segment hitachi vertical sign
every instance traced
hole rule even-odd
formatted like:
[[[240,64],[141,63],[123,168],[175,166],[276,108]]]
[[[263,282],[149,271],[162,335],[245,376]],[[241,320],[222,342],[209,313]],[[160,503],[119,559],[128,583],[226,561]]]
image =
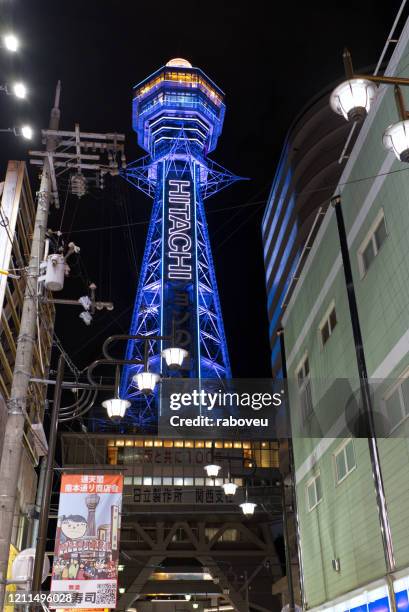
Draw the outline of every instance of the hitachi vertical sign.
[[[184,164],[169,171],[164,181],[164,208],[163,212],[164,224],[163,249],[164,261],[164,285],[163,306],[164,310],[163,331],[165,335],[170,335],[172,331],[172,321],[174,326],[176,346],[187,349],[191,358],[195,358],[196,300],[196,286],[195,259],[196,255],[195,232],[196,215],[195,206],[195,182],[188,166]]]
[[[192,279],[192,208],[192,180],[167,179],[166,187],[167,199],[167,243],[165,248],[167,248],[167,279],[172,280],[191,281]]]

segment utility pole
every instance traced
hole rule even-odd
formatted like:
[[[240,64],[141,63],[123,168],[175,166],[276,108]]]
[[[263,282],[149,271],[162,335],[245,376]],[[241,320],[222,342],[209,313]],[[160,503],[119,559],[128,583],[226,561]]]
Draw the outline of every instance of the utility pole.
[[[334,196],[330,201],[335,210],[347,294],[355,351],[356,361],[359,375],[360,391],[366,430],[359,435],[367,437],[371,464],[371,468],[375,491],[382,542],[387,576],[391,576],[396,569],[396,565],[392,535],[378,447],[373,405],[369,382],[359,314],[349,252],[348,242],[341,200],[341,196]],[[396,603],[393,590],[388,582],[389,595],[393,607]]]
[[[27,415],[27,402],[37,331],[37,311],[39,302],[50,302],[80,305],[85,309],[80,318],[88,325],[95,311],[104,308],[112,310],[113,306],[111,302],[97,302],[95,298],[95,284],[90,286],[90,296],[84,296],[77,301],[67,300],[55,300],[39,293],[39,282],[43,278],[41,265],[45,250],[45,240],[51,201],[59,209],[58,180],[62,175],[68,175],[70,193],[81,199],[92,185],[103,189],[105,175],[118,176],[121,168],[127,167],[124,149],[125,135],[116,133],[103,133],[81,132],[79,124],[75,124],[74,131],[59,130],[60,114],[59,106],[61,86],[59,81],[56,90],[55,101],[50,117],[49,128],[41,131],[46,150],[29,152],[32,157],[30,163],[42,167],[41,183],[38,194],[36,215],[31,248],[19,335],[17,341],[16,356],[9,402],[4,444],[2,452],[0,468],[1,477],[0,482],[0,611],[3,607],[6,578],[21,462],[23,450],[23,436]]]
[[[0,609],[3,609],[9,554],[16,502],[18,481],[23,450],[23,438],[28,390],[31,373],[34,344],[36,340],[37,298],[37,281],[40,271],[40,264],[42,257],[50,203],[52,154],[56,147],[56,137],[50,134],[46,141],[47,156],[44,160],[32,241],[20,328],[16,350],[16,356],[10,398],[8,402],[8,413],[0,469],[1,476],[0,483]],[[60,99],[61,85],[59,80],[56,89],[54,105],[51,111],[49,126],[52,131],[58,130],[60,117],[59,103]]]

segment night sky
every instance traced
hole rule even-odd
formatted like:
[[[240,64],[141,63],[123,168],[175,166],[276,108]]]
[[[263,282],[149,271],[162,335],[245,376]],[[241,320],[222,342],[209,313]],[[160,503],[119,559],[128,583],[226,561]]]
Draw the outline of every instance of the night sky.
[[[2,128],[30,121],[38,133],[30,148],[42,148],[39,130],[46,127],[56,81],[62,79],[61,129],[72,130],[77,121],[83,131],[126,133],[126,150],[128,162],[144,155],[131,128],[131,87],[174,57],[184,57],[205,71],[226,93],[227,110],[224,129],[212,158],[237,174],[252,180],[238,183],[206,202],[210,235],[233,373],[237,377],[261,377],[270,375],[267,314],[261,239],[261,219],[287,129],[302,107],[314,95],[342,76],[342,48],[350,47],[356,67],[376,65],[401,0],[298,2],[198,0],[171,2],[100,0],[0,0],[1,30],[14,29],[24,43],[17,57],[0,50],[2,82],[23,79],[30,89],[29,101],[17,101],[3,94],[0,100]],[[78,317],[80,308],[58,306],[56,332],[79,369],[100,355],[101,344],[109,334],[128,332],[152,202],[119,178],[107,181],[105,192],[95,191],[81,200],[66,194],[66,184],[62,182],[60,198],[65,210],[61,226],[62,209],[50,215],[49,228],[63,230],[66,241],[73,240],[81,247],[80,261],[72,260],[72,277],[66,281],[63,296],[75,299],[83,295],[88,279],[98,284],[98,299],[114,301],[115,311],[96,314],[92,327],[85,327]],[[28,159],[26,143],[8,134],[1,134],[0,166],[3,177],[8,159]],[[38,189],[37,172],[30,167],[33,191]],[[103,227],[132,224],[129,228],[103,229]]]

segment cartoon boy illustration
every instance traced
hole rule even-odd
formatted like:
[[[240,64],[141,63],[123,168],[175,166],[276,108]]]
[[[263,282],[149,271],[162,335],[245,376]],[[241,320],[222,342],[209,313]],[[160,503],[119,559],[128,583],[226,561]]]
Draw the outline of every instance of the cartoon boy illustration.
[[[83,516],[79,515],[69,515],[67,516],[63,515],[61,522],[61,531],[64,537],[64,541],[69,540],[74,540],[82,538],[85,534],[87,530],[87,520]]]

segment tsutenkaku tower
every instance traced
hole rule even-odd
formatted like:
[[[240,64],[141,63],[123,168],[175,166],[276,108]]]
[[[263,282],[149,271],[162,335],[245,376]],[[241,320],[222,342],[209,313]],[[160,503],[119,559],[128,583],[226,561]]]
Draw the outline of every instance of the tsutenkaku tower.
[[[124,173],[127,180],[153,198],[153,208],[131,324],[130,334],[170,336],[174,327],[176,345],[190,353],[178,375],[193,378],[230,378],[230,366],[204,209],[204,200],[239,178],[207,158],[208,153],[215,149],[222,127],[225,113],[224,94],[202,71],[183,59],[178,58],[171,61],[134,87],[133,108],[133,125],[140,146],[147,151],[148,155],[130,164]],[[126,366],[123,371],[121,383],[121,396],[132,400],[132,408],[128,410],[127,420],[140,427],[150,427],[156,421],[156,399],[141,396],[132,382],[132,377],[143,368],[139,366]],[[149,366],[151,371],[169,375],[160,355],[162,349],[171,344],[162,341],[149,343]],[[140,341],[128,341],[126,359],[138,359],[143,357],[143,347]]]

